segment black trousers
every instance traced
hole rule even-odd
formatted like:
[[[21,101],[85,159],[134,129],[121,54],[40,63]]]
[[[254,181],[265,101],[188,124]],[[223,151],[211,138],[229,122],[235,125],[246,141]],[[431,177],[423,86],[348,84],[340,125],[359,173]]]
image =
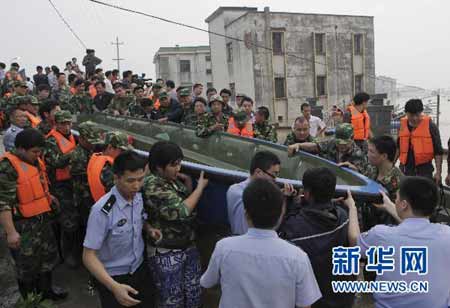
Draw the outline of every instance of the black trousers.
[[[132,307],[139,308],[151,308],[155,307],[156,292],[156,288],[154,284],[146,262],[145,262],[132,274],[128,274],[116,276],[112,276],[113,279],[119,283],[129,285],[140,293],[136,295],[129,294],[132,297],[141,301],[141,303]],[[118,303],[111,291],[110,291],[103,285],[97,281],[94,281],[99,294],[102,308],[120,308],[125,307]]]

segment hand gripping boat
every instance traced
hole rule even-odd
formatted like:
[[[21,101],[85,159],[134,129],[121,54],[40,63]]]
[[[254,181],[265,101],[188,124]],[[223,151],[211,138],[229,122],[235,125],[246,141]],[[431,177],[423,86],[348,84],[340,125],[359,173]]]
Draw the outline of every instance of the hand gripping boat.
[[[245,138],[224,133],[216,133],[206,138],[200,138],[195,135],[195,129],[172,123],[164,124],[154,121],[125,117],[119,117],[103,114],[79,115],[76,123],[81,123],[88,120],[92,121],[105,131],[121,130],[134,138],[133,145],[141,155],[147,155],[148,151],[155,142],[163,140],[174,142],[182,148],[185,158],[182,164],[183,172],[187,173],[196,178],[201,170],[205,171],[206,176],[210,181],[198,206],[198,216],[201,222],[216,224],[228,223],[226,200],[226,191],[230,185],[245,180],[248,176],[248,171],[252,157],[258,151],[267,150],[276,154],[282,162],[280,176],[276,181],[281,185],[287,182],[298,188],[302,187],[301,178],[306,169],[313,167],[327,167],[333,170],[337,176],[337,183],[336,196],[344,196],[349,188],[356,201],[371,202],[381,201],[379,190],[383,187],[358,173],[345,168],[340,168],[334,163],[313,155],[303,152],[299,152],[293,157],[288,157],[286,146],[256,139]]]

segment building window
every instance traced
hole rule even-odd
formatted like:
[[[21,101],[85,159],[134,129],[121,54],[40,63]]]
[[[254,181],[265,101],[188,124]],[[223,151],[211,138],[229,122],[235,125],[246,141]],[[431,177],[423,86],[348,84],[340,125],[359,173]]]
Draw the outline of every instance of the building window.
[[[212,56],[208,55],[206,56],[205,57],[205,61],[207,62],[211,62],[211,57]]]
[[[316,33],[315,36],[315,51],[317,55],[322,55],[326,54],[325,45],[325,34],[323,33]]]
[[[207,82],[206,85],[207,85],[207,89],[212,88],[213,88],[213,83],[211,82]]]
[[[282,32],[272,32],[272,44],[273,54],[279,54],[277,55],[283,54],[284,49],[283,46],[284,33]]]
[[[275,87],[275,98],[285,98],[286,96],[285,82],[285,78],[283,77],[277,77],[274,79]]]
[[[354,34],[354,54],[357,55],[362,55],[363,51],[363,35],[361,34]]]
[[[190,60],[180,60],[180,72],[182,73],[186,73],[191,71],[190,64]]]
[[[316,85],[317,89],[316,89],[318,97],[327,95],[327,80],[326,76],[316,76]]]
[[[228,63],[232,63],[233,61],[233,51],[232,42],[231,42],[226,45],[227,57],[227,61]]]
[[[206,69],[206,73],[207,75],[211,75],[212,73],[212,69]]]
[[[364,90],[364,88],[363,75],[355,75],[355,94],[358,93],[363,92]]]

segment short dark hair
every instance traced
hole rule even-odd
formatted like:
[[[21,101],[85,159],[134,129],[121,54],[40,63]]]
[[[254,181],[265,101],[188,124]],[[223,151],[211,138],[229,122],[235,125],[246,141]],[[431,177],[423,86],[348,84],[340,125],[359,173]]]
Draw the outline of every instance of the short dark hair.
[[[0,62],[0,68],[5,69],[6,68],[6,64],[2,62]]]
[[[269,151],[261,151],[256,153],[253,157],[251,161],[250,168],[250,174],[253,175],[256,169],[261,169],[262,171],[266,171],[270,169],[272,166],[281,164],[279,157],[275,154]]]
[[[125,88],[123,84],[119,82],[117,82],[113,84],[113,88],[114,90],[120,87],[121,88]]]
[[[122,74],[123,78],[126,78],[132,75],[132,71],[130,70],[126,70],[128,71],[124,71]]]
[[[394,161],[396,157],[397,145],[393,138],[392,137],[387,135],[382,135],[384,136],[373,137],[375,138],[370,139],[370,143],[372,143],[380,154],[386,154],[389,161],[394,162]]]
[[[223,93],[225,93],[229,95],[230,96],[232,96],[232,92],[228,89],[225,88],[221,90],[219,94],[220,94],[221,97]]]
[[[108,78],[111,74],[112,76],[112,71],[109,70],[105,72],[105,77],[107,77]]]
[[[424,108],[423,105],[422,100],[418,99],[411,99],[407,101],[405,105],[405,113],[410,113],[417,114],[423,112]]]
[[[57,75],[58,79],[60,76],[65,76],[67,75],[63,72],[58,72]]]
[[[194,104],[199,101],[205,105],[206,107],[207,103],[206,100],[202,97],[196,97],[193,103]]]
[[[157,78],[156,80],[156,84],[158,81],[163,81],[164,83],[164,79],[162,78]]]
[[[333,197],[335,193],[336,183],[336,175],[329,169],[325,167],[309,168],[304,172],[302,180],[304,190],[309,192],[312,196],[315,202],[322,203],[330,202]]]
[[[436,184],[430,179],[424,177],[414,176],[407,176],[402,179],[399,186],[399,194],[401,200],[406,200],[410,205],[414,214],[420,216],[429,216],[433,213],[438,201],[438,190]]]
[[[206,92],[207,95],[212,92],[216,92],[217,94],[217,90],[215,88],[211,87],[212,88],[208,88]]]
[[[252,106],[254,103],[253,99],[248,96],[243,96],[242,101],[241,99],[241,104],[242,104],[246,101],[251,102]]]
[[[50,86],[47,84],[41,84],[37,86],[37,92],[40,92],[45,90],[50,91]]]
[[[138,154],[131,150],[126,150],[118,155],[115,159],[113,165],[112,169],[114,174],[119,176],[123,175],[127,171],[134,172],[141,169],[145,169],[146,162],[145,159]]]
[[[94,70],[96,71],[95,72],[96,74],[103,71],[103,69],[102,68],[98,68]]]
[[[76,80],[78,78],[76,74],[69,74],[68,79],[68,83],[70,84]]]
[[[101,85],[102,87],[106,87],[106,86],[105,82],[101,81],[97,81],[95,84],[95,88],[97,85]]]
[[[38,112],[41,118],[45,121],[46,117],[44,113],[49,113],[56,107],[60,105],[58,101],[48,99],[43,102],[39,108],[39,110]]]
[[[73,62],[69,61],[65,63],[66,67],[68,65],[72,65],[72,63]]]
[[[144,90],[143,86],[138,85],[133,89],[133,93],[134,93],[138,90]]]
[[[86,82],[82,79],[77,79],[76,81],[75,79],[74,86],[76,87],[82,85],[86,84],[84,83]]]
[[[44,147],[45,143],[45,138],[43,134],[39,131],[33,128],[27,128],[18,133],[15,139],[14,145],[17,148],[28,150],[35,147]]]
[[[169,87],[173,89],[174,87],[175,89],[175,85],[174,81],[170,80],[167,80],[165,83],[167,87]]]
[[[36,67],[36,70],[43,70],[43,67],[39,65]]]
[[[159,166],[163,170],[166,166],[184,158],[183,152],[180,147],[176,144],[172,142],[168,141],[159,141],[152,146],[149,152],[149,156],[148,160],[150,171],[155,172]]]
[[[304,108],[309,107],[310,107],[310,104],[308,103],[305,103],[301,104],[301,111],[305,110],[304,109]]]
[[[265,120],[268,120],[270,116],[270,113],[267,107],[263,106],[259,107],[258,106],[257,113],[259,114],[265,118]]]
[[[200,86],[204,86],[200,83],[197,83],[193,85],[193,89],[195,89]]]
[[[244,190],[243,195],[243,201],[244,207],[255,228],[267,229],[271,229],[275,227],[279,221],[282,213],[283,203],[284,202],[281,190],[271,181],[264,179],[253,179]]]
[[[112,73],[113,76],[117,76],[119,74],[119,70],[115,69],[114,70],[113,68]]]
[[[364,103],[364,102],[368,102],[370,99],[370,95],[364,92],[359,92],[361,93],[358,93],[354,96],[353,101],[355,105],[360,105]]]
[[[16,62],[12,63],[11,62],[11,67],[15,67],[20,68],[20,65]]]

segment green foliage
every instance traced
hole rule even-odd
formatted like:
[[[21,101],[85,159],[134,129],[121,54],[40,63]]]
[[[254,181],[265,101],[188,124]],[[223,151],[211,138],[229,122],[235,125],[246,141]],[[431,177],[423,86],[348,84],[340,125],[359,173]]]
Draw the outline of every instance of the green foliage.
[[[33,293],[29,293],[25,299],[22,298],[16,303],[15,308],[56,308],[56,306],[50,301],[46,300],[42,300],[42,296],[41,294]]]

